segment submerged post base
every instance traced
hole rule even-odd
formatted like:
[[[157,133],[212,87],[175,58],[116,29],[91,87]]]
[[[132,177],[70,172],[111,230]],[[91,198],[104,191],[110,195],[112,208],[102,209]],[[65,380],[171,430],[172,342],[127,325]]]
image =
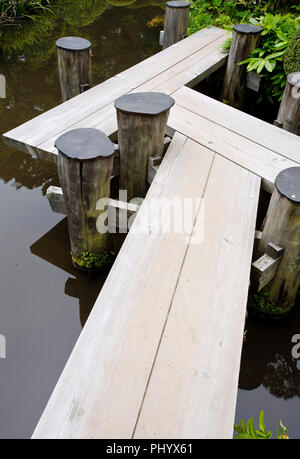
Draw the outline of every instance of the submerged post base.
[[[269,299],[269,292],[264,293],[250,294],[248,304],[248,310],[251,315],[258,318],[262,319],[277,320],[282,319],[288,316],[295,307],[295,303],[293,302],[289,303],[288,305],[282,306]]]
[[[101,253],[95,253],[83,252],[80,257],[75,257],[71,252],[73,266],[80,270],[89,271],[93,271],[100,270],[112,264],[115,258],[115,253],[112,251],[104,251]]]

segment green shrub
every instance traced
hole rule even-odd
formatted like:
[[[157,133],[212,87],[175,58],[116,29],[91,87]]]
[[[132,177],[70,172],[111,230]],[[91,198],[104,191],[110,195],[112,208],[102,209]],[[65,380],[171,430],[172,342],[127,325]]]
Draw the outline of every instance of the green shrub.
[[[296,32],[300,25],[300,19],[291,14],[279,15],[268,14],[256,19],[252,18],[250,23],[263,27],[262,38],[261,37],[260,47],[254,50],[250,58],[240,64],[248,64],[246,69],[264,75],[264,90],[258,101],[259,102],[267,98],[272,104],[275,101],[281,101],[286,81],[286,73],[283,64],[287,51],[295,36]]]
[[[272,435],[271,431],[266,431],[263,411],[261,411],[259,417],[259,424],[258,429],[255,428],[252,416],[245,424],[241,418],[240,425],[236,424],[234,427],[237,434],[234,438],[237,439],[271,439]],[[280,420],[280,426],[277,430],[277,439],[289,439],[287,433],[287,429]]]
[[[289,44],[286,51],[283,64],[284,70],[287,75],[294,72],[299,72],[300,70],[300,28],[296,33],[296,34],[292,39]]]
[[[50,4],[50,0],[0,0],[0,24],[13,23],[24,17],[31,18],[35,18],[37,13],[39,13],[42,11],[51,11]]]

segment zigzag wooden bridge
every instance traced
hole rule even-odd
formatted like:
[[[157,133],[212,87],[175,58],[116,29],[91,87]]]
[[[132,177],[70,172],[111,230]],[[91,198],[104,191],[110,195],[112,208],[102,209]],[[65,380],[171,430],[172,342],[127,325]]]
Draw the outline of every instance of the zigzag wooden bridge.
[[[138,220],[146,219],[147,203],[152,199],[194,198],[198,203],[194,223],[188,233],[162,234],[151,230],[157,222],[152,220],[147,232],[140,234],[135,231],[135,220],[36,429],[33,438],[232,438],[250,272],[261,182],[271,191],[278,173],[300,164],[300,146],[298,137],[209,98],[190,88],[226,63],[227,56],[218,49],[228,35],[225,31],[213,27],[198,32],[122,73],[5,134],[5,142],[17,148],[53,159],[57,153],[54,143],[58,136],[74,128],[95,127],[111,137],[118,131],[114,99],[131,92],[158,91],[171,95],[176,100],[168,121],[168,132],[172,140],[138,212]],[[193,238],[201,226],[203,239],[195,245]]]

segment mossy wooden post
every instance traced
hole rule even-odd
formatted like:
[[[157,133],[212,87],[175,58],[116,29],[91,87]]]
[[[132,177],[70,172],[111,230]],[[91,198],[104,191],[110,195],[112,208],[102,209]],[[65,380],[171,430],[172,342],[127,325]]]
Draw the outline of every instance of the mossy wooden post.
[[[162,156],[164,147],[164,140],[167,122],[170,110],[175,102],[173,98],[163,93],[148,92],[150,93],[133,93],[125,95],[116,100],[115,107],[117,109],[118,131],[118,142],[120,153],[120,189],[127,190],[128,201],[136,197],[145,197],[147,185],[148,159],[152,156]]]
[[[232,42],[228,58],[227,66],[222,94],[222,101],[241,110],[244,107],[246,99],[247,65],[239,65],[239,63],[249,58],[253,50],[257,48],[263,28],[247,24],[239,24],[234,26]]]
[[[110,249],[110,238],[108,232],[100,232],[97,220],[105,210],[105,206],[100,206],[102,211],[97,210],[97,204],[100,199],[107,199],[110,195],[110,182],[113,165],[113,154],[115,149],[114,145],[105,134],[96,129],[84,128],[70,131],[62,135],[56,140],[55,145],[58,150],[58,174],[64,197],[66,206],[73,264],[77,267],[86,268],[100,267],[102,259],[104,264],[107,260]]]
[[[277,176],[267,215],[266,221],[258,249],[259,256],[267,252],[269,243],[275,244],[284,249],[278,268],[275,275],[269,284],[265,287],[264,291],[269,293],[268,297],[268,301],[274,303],[287,311],[294,305],[295,299],[300,286],[300,167],[292,167],[283,171]]]
[[[297,135],[300,135],[300,72],[295,72],[288,75],[284,93],[280,106],[277,118],[274,123],[277,126]]]
[[[64,102],[81,93],[90,88],[92,83],[91,60],[91,44],[88,40],[78,37],[64,37],[57,40],[56,44],[58,55],[58,66],[61,89],[62,97],[62,101]]]
[[[164,25],[163,44],[164,49],[183,39],[187,34],[188,21],[189,15],[190,3],[186,1],[168,1],[166,4],[165,21]]]

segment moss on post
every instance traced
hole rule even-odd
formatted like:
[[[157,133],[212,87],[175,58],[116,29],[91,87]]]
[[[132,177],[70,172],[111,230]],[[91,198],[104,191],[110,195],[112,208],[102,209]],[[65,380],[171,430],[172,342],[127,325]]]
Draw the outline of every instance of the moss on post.
[[[58,160],[58,173],[65,201],[67,214],[73,266],[83,269],[98,269],[111,261],[111,239],[107,228],[99,228],[98,220],[106,211],[106,204],[110,195],[110,183],[113,165],[114,144],[98,129],[74,129],[56,139],[55,145],[59,151]],[[99,205],[101,198],[103,203]]]
[[[300,167],[293,167],[283,171],[277,176],[264,227],[258,249],[258,257],[267,252],[269,243],[276,244],[284,249],[280,262],[274,277],[264,289],[261,294],[268,293],[267,298],[267,302],[274,308],[276,308],[284,314],[293,308],[300,285]]]

